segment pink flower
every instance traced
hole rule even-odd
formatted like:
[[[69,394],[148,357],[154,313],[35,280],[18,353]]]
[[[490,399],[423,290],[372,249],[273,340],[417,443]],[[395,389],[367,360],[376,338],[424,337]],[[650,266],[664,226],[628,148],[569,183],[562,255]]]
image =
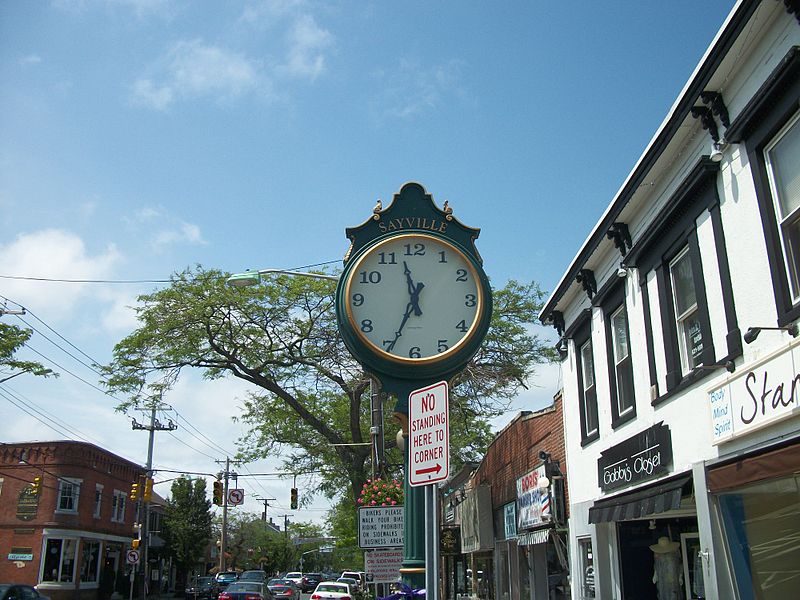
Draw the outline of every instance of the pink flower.
[[[373,499],[370,503],[370,505],[374,506],[375,504],[376,506],[376,501],[374,500]]]
[[[392,506],[396,505],[398,503],[394,500],[392,500],[391,503]]]

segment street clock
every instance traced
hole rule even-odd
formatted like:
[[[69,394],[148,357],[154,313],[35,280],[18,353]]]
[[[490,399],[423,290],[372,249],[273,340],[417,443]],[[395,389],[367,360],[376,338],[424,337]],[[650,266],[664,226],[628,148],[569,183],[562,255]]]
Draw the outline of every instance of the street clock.
[[[491,291],[474,243],[480,231],[457,222],[446,202],[443,210],[436,207],[431,197],[418,183],[407,183],[395,196],[391,205],[385,209],[379,204],[368,221],[359,227],[346,230],[352,243],[337,290],[337,315],[340,330],[346,345],[355,358],[380,379],[385,390],[398,394],[398,412],[405,412],[408,392],[427,383],[450,378],[462,369],[477,351],[487,332],[492,308]]]

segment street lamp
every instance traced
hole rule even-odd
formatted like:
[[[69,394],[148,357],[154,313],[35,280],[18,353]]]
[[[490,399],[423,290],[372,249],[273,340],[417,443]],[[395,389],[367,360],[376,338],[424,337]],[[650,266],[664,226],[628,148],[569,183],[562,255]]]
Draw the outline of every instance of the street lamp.
[[[255,285],[260,283],[263,275],[276,274],[283,274],[293,276],[297,276],[336,281],[340,280],[338,276],[316,273],[287,270],[271,268],[269,269],[263,269],[256,271],[248,271],[231,275],[226,281],[227,284],[234,287],[243,287]]]

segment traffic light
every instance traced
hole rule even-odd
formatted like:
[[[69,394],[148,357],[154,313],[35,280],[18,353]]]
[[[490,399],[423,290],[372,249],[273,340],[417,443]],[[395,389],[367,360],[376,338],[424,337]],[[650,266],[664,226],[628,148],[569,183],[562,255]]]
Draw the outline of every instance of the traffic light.
[[[290,506],[292,510],[296,510],[298,507],[298,489],[296,488],[291,488],[291,497]]]
[[[131,493],[130,495],[131,501],[135,502],[135,501],[139,499],[139,484],[137,483],[132,483],[131,486]]]
[[[151,478],[146,478],[143,491],[142,497],[145,502],[150,502],[152,497],[153,479]]]
[[[215,505],[222,506],[223,504],[223,483],[219,480],[215,480],[213,484],[213,502]]]
[[[39,495],[41,492],[41,476],[35,476],[31,485],[31,493],[34,495]]]
[[[140,540],[138,539],[133,539],[131,543],[131,548],[134,549],[134,550],[139,548],[140,544]]]

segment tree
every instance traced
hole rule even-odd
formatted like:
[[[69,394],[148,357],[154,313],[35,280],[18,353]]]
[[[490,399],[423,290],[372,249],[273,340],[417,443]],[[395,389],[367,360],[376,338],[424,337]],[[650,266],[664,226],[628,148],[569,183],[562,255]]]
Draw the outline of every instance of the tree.
[[[253,384],[239,417],[251,427],[242,454],[245,459],[281,455],[287,472],[315,474],[318,489],[332,498],[342,492],[344,480],[354,503],[367,476],[370,447],[362,444],[369,439],[369,378],[348,353],[338,333],[334,307],[335,285],[330,281],[282,276],[252,288],[228,288],[225,273],[199,267],[174,274],[169,287],[140,297],[137,312],[141,326],[115,346],[112,363],[105,367],[104,382],[113,393],[128,395],[118,409],[163,398],[186,367],[199,369],[208,380],[232,375]],[[487,421],[507,409],[510,400],[531,376],[536,366],[552,358],[546,343],[530,330],[542,304],[543,294],[535,283],[521,284],[513,281],[493,293],[495,307],[486,341],[462,374],[455,378],[451,391],[451,440],[454,468],[482,454],[492,435]],[[385,435],[391,463],[402,463],[392,434]],[[384,403],[388,433],[394,400]]]
[[[0,383],[26,373],[30,373],[37,376],[59,376],[55,372],[39,363],[34,361],[22,361],[14,358],[15,353],[26,344],[32,335],[32,331],[11,325],[0,323],[0,368],[11,370],[11,374],[0,373]]]
[[[169,554],[173,557],[177,567],[177,579],[181,589],[190,570],[203,561],[204,554],[212,538],[212,528],[211,503],[206,497],[206,481],[201,478],[193,480],[186,476],[181,476],[171,485],[171,497],[166,503],[163,527],[163,534]]]

